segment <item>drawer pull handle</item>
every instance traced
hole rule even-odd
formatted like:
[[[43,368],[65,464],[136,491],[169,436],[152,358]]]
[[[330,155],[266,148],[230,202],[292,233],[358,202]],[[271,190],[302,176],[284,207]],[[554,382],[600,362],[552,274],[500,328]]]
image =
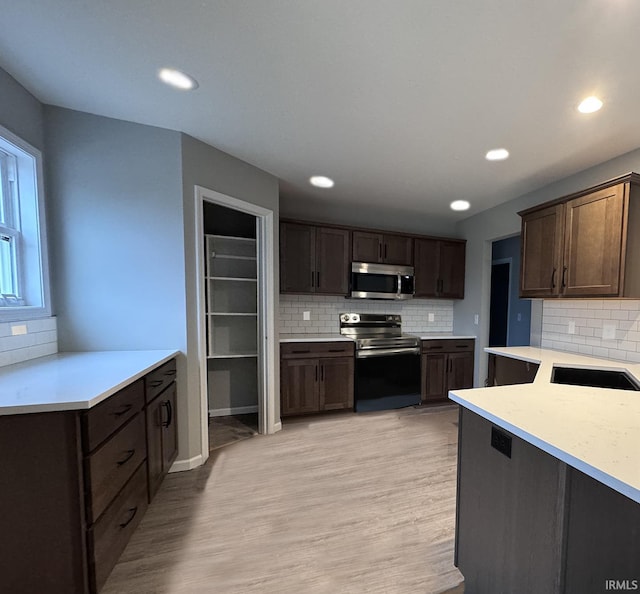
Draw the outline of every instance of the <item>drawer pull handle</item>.
[[[442,349],[444,347],[441,345],[437,345],[439,346],[428,346],[427,349],[432,350],[438,349]]]
[[[130,411],[133,407],[133,404],[127,404],[120,410],[112,413],[113,415],[114,416],[119,417],[125,414]]]
[[[342,348],[337,348],[335,349],[329,349],[329,352],[343,352],[346,350]]]
[[[138,510],[138,506],[131,508],[128,510],[130,514],[130,516],[125,522],[120,524],[120,528],[124,528],[129,525],[136,515]]]
[[[117,465],[120,466],[124,465],[127,462],[134,456],[136,449],[126,450],[126,456],[121,460],[117,462]]]
[[[151,382],[150,383],[150,387],[156,387],[160,386],[163,382],[163,380],[156,380]]]
[[[467,345],[456,345],[456,348],[467,348]]]
[[[161,404],[166,408],[167,412],[167,419],[166,421],[161,423],[163,427],[168,427],[171,425],[172,421],[173,414],[171,401],[167,400]]]
[[[292,350],[292,353],[300,354],[301,353],[308,353],[311,351],[307,349],[308,350]]]
[[[173,376],[176,375],[176,370],[174,369],[170,369],[172,370],[167,370],[165,373],[165,375],[169,376]]]

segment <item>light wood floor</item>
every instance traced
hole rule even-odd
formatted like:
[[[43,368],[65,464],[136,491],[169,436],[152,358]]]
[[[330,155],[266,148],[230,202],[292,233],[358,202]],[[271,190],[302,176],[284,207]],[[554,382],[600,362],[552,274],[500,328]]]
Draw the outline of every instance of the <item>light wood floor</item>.
[[[213,451],[207,464],[197,470],[168,476],[105,586],[103,594],[125,593],[190,594],[325,594],[431,594],[463,592],[462,577],[453,565],[457,439],[457,408],[438,409],[406,409],[376,413],[336,415],[286,422],[283,431],[273,436],[256,436]]]

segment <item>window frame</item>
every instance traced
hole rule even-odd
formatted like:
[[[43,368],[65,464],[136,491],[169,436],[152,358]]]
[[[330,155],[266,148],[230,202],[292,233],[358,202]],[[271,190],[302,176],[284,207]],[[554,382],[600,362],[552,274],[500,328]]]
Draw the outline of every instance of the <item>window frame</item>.
[[[16,305],[8,306],[0,304],[0,323],[5,322],[51,317],[50,283],[42,156],[42,152],[0,125],[0,151],[14,157],[15,161],[14,171],[17,195],[10,199],[13,203],[9,209],[12,220],[0,224],[0,233],[15,237],[13,246],[16,263],[15,280],[20,292],[20,298]],[[23,222],[22,213],[30,210],[31,221],[30,246],[25,250]],[[37,305],[31,305],[25,299],[28,287],[34,303],[33,294],[37,295]],[[29,208],[23,208],[25,200],[29,200]],[[8,187],[6,183],[4,190]]]

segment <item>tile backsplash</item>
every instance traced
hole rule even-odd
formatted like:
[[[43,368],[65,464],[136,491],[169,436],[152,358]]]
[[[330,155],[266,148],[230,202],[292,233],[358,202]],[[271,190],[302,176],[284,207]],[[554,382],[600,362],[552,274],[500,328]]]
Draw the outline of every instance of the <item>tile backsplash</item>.
[[[416,299],[405,301],[382,301],[347,299],[334,296],[292,295],[280,295],[280,334],[305,334],[339,333],[339,314],[344,312],[400,314],[402,318],[402,331],[407,332],[453,332],[453,300],[432,300]],[[310,321],[303,320],[304,311],[310,311]],[[429,313],[433,314],[433,321],[429,321]]]
[[[640,362],[640,300],[563,300],[554,301],[544,300],[543,308],[541,347],[631,362]]]
[[[1,367],[47,355],[54,354],[58,351],[57,338],[57,325],[55,317],[16,322],[6,322],[0,323],[0,367]],[[21,333],[26,329],[26,333]]]

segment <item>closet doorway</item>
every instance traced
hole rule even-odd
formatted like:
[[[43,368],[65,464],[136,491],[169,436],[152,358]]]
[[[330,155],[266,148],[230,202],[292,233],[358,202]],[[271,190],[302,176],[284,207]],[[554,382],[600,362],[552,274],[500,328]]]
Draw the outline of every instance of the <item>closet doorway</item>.
[[[273,309],[272,305],[273,269],[273,216],[271,211],[204,188],[196,188],[196,212],[198,236],[199,321],[199,350],[203,428],[202,433],[203,444],[209,444],[205,451],[258,433],[271,433],[276,430],[273,407],[273,374],[268,373],[273,360]]]

